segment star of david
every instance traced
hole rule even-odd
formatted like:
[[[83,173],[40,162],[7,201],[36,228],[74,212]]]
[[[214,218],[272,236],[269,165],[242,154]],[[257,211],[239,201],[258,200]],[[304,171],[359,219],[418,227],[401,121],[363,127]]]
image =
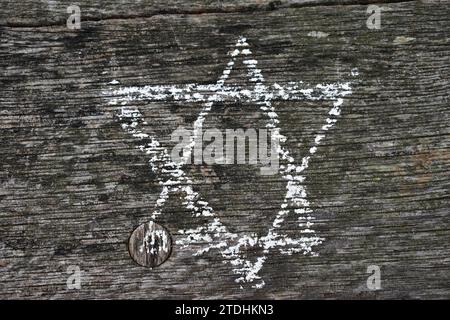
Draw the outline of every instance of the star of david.
[[[230,59],[216,84],[204,85],[198,84],[125,87],[109,91],[107,96],[112,97],[111,104],[121,105],[119,116],[123,130],[141,141],[139,149],[148,155],[151,170],[156,174],[161,190],[151,218],[157,221],[171,193],[176,192],[182,195],[183,205],[196,217],[206,218],[208,222],[200,225],[194,229],[183,229],[178,232],[183,236],[176,243],[182,248],[192,248],[194,256],[201,255],[212,250],[217,250],[225,262],[230,263],[237,278],[236,283],[251,283],[252,287],[261,288],[265,283],[260,273],[272,250],[277,250],[282,254],[300,253],[314,255],[313,247],[319,245],[324,239],[318,237],[313,229],[313,212],[307,197],[304,172],[308,169],[310,161],[328,132],[337,123],[344,97],[351,93],[350,82],[307,85],[302,82],[289,82],[284,85],[277,84],[267,85],[256,60],[252,58],[252,53],[246,38],[240,37],[235,46],[229,53]],[[259,237],[254,234],[239,235],[230,231],[213,209],[192,186],[192,181],[185,171],[183,163],[176,163],[172,160],[168,151],[155,137],[144,132],[144,128],[147,124],[138,108],[128,106],[135,100],[154,101],[176,101],[202,104],[202,109],[194,123],[193,133],[188,150],[193,150],[196,138],[201,132],[202,124],[216,102],[231,101],[241,101],[256,104],[267,117],[267,127],[279,138],[280,146],[277,150],[281,165],[278,172],[286,182],[286,194],[274,219],[270,224],[265,236]],[[286,139],[279,127],[279,119],[272,102],[277,101],[330,101],[330,109],[307,154],[297,163],[284,146]],[[253,90],[225,84],[238,58],[242,58],[247,70],[250,83],[254,84]],[[295,215],[298,221],[299,235],[294,238],[277,231],[290,214]],[[252,261],[248,258],[245,250],[254,247],[262,248],[262,254]],[[116,80],[110,84],[119,84]]]

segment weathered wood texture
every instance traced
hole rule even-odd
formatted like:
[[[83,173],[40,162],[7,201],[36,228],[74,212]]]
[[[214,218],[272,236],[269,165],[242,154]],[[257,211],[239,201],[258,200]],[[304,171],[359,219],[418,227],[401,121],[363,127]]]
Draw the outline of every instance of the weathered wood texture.
[[[151,268],[157,267],[166,261],[170,255],[172,247],[172,242],[170,234],[168,230],[152,221],[148,223],[143,223],[135,229],[130,237],[129,244],[129,251],[130,255],[139,265]]]
[[[4,0],[2,4],[2,12],[0,12],[0,23],[12,26],[36,26],[60,24],[67,20],[67,8],[71,5],[75,4],[83,8],[83,14],[84,20],[96,20],[136,18],[148,17],[163,14],[191,14],[214,13],[252,12],[258,10],[268,11],[282,8],[324,5],[361,4],[392,2],[403,2],[399,0],[294,0],[251,0],[247,1],[233,0],[226,1],[218,0],[195,0],[191,1],[181,0],[158,1],[150,0],[105,0],[101,1],[83,0],[79,1],[61,0],[49,0],[45,1],[25,0],[19,2]],[[420,0],[424,2],[440,3],[448,0]]]
[[[82,30],[68,30],[65,25],[67,1],[1,1],[0,38],[0,298],[414,298],[450,298],[449,218],[450,120],[450,3],[437,1],[382,4],[381,30],[366,29],[367,4],[333,5],[333,1],[276,1],[227,2],[179,1],[160,2],[139,1],[80,1]],[[175,247],[169,260],[153,271],[139,266],[130,259],[126,241],[136,226],[148,221],[160,189],[148,167],[148,159],[134,147],[137,141],[124,133],[114,116],[118,109],[101,93],[111,87],[108,83],[115,79],[123,85],[215,83],[228,60],[227,53],[241,35],[247,37],[267,83],[298,81],[316,83],[354,80],[353,94],[345,98],[341,118],[320,147],[306,174],[309,197],[317,219],[315,228],[325,242],[317,247],[318,257],[272,254],[261,272],[267,285],[261,289],[239,288],[228,264],[223,264],[216,252],[193,258],[191,250]],[[282,199],[285,186],[277,175],[262,181],[248,166],[223,168],[193,166],[190,170],[201,193],[212,204],[225,223],[236,232],[263,232]],[[317,119],[328,110],[322,104],[289,102],[276,104],[288,146],[296,159],[301,159],[322,122]],[[150,131],[168,141],[171,132],[180,125],[190,127],[201,107],[197,104],[164,103],[150,103],[142,107]],[[252,106],[238,104],[217,106],[207,125],[243,127],[258,120],[257,110]],[[177,238],[176,231],[192,220],[175,197],[159,221]],[[78,265],[83,271],[82,290],[66,290],[68,265]],[[381,266],[382,290],[369,291],[366,286],[368,265]],[[229,81],[244,82],[245,76],[236,72]],[[329,34],[321,38],[311,36],[314,31]],[[356,67],[360,76],[352,78],[349,72]]]

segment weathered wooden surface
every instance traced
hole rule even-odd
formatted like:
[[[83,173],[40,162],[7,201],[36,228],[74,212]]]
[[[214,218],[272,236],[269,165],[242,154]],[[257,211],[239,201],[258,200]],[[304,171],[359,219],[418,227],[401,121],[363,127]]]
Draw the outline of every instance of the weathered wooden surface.
[[[79,2],[83,29],[71,31],[65,27],[67,1],[1,1],[0,21],[0,134],[0,298],[417,298],[450,298],[449,218],[450,116],[450,5],[445,1],[383,3],[381,31],[366,29],[366,1],[250,1],[248,6],[240,2],[174,1],[162,4],[150,1],[125,1]],[[267,285],[263,289],[242,288],[234,282],[235,276],[215,252],[195,258],[190,250],[174,247],[170,259],[153,271],[136,265],[128,255],[127,240],[136,226],[148,221],[160,189],[148,167],[148,159],[134,147],[137,141],[124,133],[116,119],[117,106],[111,106],[103,93],[114,79],[122,85],[215,83],[228,60],[227,54],[240,35],[247,37],[267,83],[299,81],[314,83],[354,80],[353,94],[345,98],[340,119],[319,149],[306,174],[309,197],[316,219],[316,232],[326,240],[317,249],[318,257],[272,254],[261,271]],[[190,170],[201,193],[213,205],[225,223],[236,232],[265,232],[267,218],[277,210],[285,188],[278,175],[262,181],[249,166],[222,168],[194,166]],[[283,102],[276,106],[288,146],[296,159],[301,159],[322,122],[317,117],[329,110],[319,103]],[[164,102],[147,104],[142,108],[150,130],[165,140],[178,125],[191,126],[202,106]],[[221,127],[245,127],[258,121],[257,110],[249,104],[218,105],[207,125]],[[159,222],[168,228],[177,239],[176,230],[194,221],[176,199],[172,200]],[[382,290],[369,291],[366,286],[368,265],[381,266]],[[83,271],[81,290],[67,290],[67,266],[78,265]],[[246,82],[245,75],[234,73],[229,81]],[[326,37],[315,37],[313,32],[327,33]],[[359,73],[356,78],[349,75],[355,67]]]
[[[135,229],[131,235],[129,241],[129,249],[130,255],[139,265],[152,268],[157,267],[163,263],[169,258],[172,248],[172,240],[169,231],[162,226],[150,221],[151,222],[142,224]]]

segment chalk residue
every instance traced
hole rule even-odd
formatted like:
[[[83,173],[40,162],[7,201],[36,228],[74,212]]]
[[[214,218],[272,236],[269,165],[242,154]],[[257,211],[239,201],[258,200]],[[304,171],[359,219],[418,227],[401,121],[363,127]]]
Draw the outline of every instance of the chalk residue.
[[[265,91],[251,90],[235,86],[227,86],[216,84],[207,85],[189,84],[181,86],[159,86],[127,87],[118,89],[113,91],[113,95],[125,98],[129,101],[136,100],[163,101],[194,102],[208,102],[204,109],[210,109],[206,106],[221,101],[238,101],[255,102],[281,100],[334,100],[338,95],[342,97],[350,93],[349,83],[319,84],[315,86],[309,86],[301,81],[297,82],[289,82],[283,86],[276,83],[270,86],[265,86]],[[250,69],[253,65],[249,62],[255,62],[252,60],[245,60]],[[258,79],[252,77],[251,80]]]
[[[412,37],[398,36],[393,40],[393,44],[398,45],[405,44],[411,42],[415,40],[416,39]]]
[[[324,38],[329,36],[329,34],[324,32],[318,31],[312,31],[308,33],[308,35],[309,37]]]
[[[211,207],[192,187],[192,182],[183,169],[183,163],[174,163],[170,158],[168,151],[155,138],[143,132],[142,126],[146,124],[137,108],[122,107],[119,116],[124,130],[143,142],[137,147],[150,156],[149,162],[152,171],[156,173],[162,189],[152,214],[152,220],[161,215],[161,210],[172,192],[181,192],[183,196],[183,204],[194,216],[206,218],[209,222],[199,225],[196,229],[178,230],[182,237],[176,242],[183,247],[190,247],[194,249],[194,255],[200,255],[214,249],[219,251],[225,262],[230,263],[238,277],[235,281],[253,283],[255,288],[260,288],[265,285],[259,274],[271,251],[276,249],[283,254],[301,253],[314,255],[313,248],[324,240],[318,237],[312,227],[314,219],[307,196],[304,171],[309,167],[311,158],[317,151],[328,130],[335,125],[340,114],[343,97],[351,93],[350,83],[319,84],[314,86],[308,86],[302,82],[291,82],[284,85],[276,84],[267,86],[261,72],[257,67],[258,62],[251,58],[252,53],[245,38],[241,37],[230,54],[231,58],[216,84],[207,85],[189,84],[182,86],[161,86],[127,87],[106,92],[109,96],[113,96],[112,104],[125,104],[133,100],[202,102],[204,106],[194,124],[194,133],[189,148],[193,150],[197,136],[201,134],[202,124],[216,101],[241,100],[256,103],[267,117],[267,125],[279,139],[281,143],[277,151],[281,162],[279,173],[286,182],[286,195],[273,221],[268,224],[267,235],[258,238],[255,234],[239,235],[229,231]],[[333,102],[324,123],[315,138],[309,151],[298,164],[283,145],[287,138],[281,134],[278,116],[271,102],[278,100],[327,100]],[[238,57],[243,57],[243,63],[247,66],[249,81],[255,85],[252,91],[234,86],[225,86],[225,82],[231,73]],[[298,238],[292,238],[277,231],[290,213],[298,218],[299,234]],[[247,258],[246,251],[257,246],[262,249],[263,254],[254,261]]]

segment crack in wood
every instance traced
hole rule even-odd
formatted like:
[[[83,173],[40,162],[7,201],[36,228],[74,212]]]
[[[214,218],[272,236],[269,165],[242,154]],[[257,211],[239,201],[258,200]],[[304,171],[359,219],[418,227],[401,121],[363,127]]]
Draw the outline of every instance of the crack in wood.
[[[158,16],[187,16],[204,15],[208,14],[213,15],[231,14],[238,13],[254,13],[272,11],[283,9],[295,9],[315,7],[340,6],[353,6],[375,4],[389,4],[402,3],[417,2],[417,0],[319,0],[313,1],[299,2],[294,1],[292,2],[283,3],[280,1],[272,1],[266,4],[260,5],[255,4],[232,7],[219,8],[187,9],[168,9],[158,10],[145,14],[108,14],[101,16],[94,16],[90,13],[82,15],[82,23],[110,21],[145,19],[151,19]],[[28,28],[43,28],[64,27],[67,19],[63,17],[52,23],[33,23],[21,21],[14,22],[10,21],[5,22],[0,20],[0,28],[5,27],[13,29]]]

